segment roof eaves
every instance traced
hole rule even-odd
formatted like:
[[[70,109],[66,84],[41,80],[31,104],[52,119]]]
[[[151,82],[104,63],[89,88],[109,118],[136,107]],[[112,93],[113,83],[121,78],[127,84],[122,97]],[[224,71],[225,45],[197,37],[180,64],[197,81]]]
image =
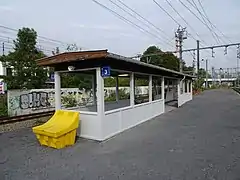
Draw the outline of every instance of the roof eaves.
[[[126,57],[112,53],[108,53],[107,57],[119,60],[122,60],[128,62],[133,63],[144,66],[152,68],[157,69],[164,71],[173,73],[178,75],[185,76],[192,78],[196,77],[194,76],[193,76],[186,74],[176,71],[172,70],[162,67],[150,64],[145,63],[137,60],[135,60],[131,58]]]

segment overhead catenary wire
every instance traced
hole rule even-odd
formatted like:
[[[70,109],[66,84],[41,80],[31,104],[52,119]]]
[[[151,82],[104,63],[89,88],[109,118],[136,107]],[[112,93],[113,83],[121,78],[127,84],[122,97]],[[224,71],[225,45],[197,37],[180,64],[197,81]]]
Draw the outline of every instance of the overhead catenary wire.
[[[216,32],[214,30],[211,22],[209,21],[208,20],[199,9],[197,5],[194,0],[192,0],[192,2],[189,0],[187,0],[188,3],[194,8],[195,8],[200,15],[205,24],[208,25],[208,21],[209,23],[211,27],[211,28],[208,26],[212,31],[211,30],[212,35],[216,37],[218,43],[220,43],[220,38]]]
[[[155,0],[152,1],[162,10],[170,17],[173,21],[181,27],[183,26],[174,18],[173,18],[171,14],[167,11]]]
[[[204,25],[207,27],[212,34],[212,35],[215,41],[218,43],[218,42],[217,38],[213,35],[214,34],[212,30],[208,25],[209,24],[207,24],[200,19],[191,9],[180,0],[178,1],[192,14]]]
[[[68,43],[61,41],[49,38],[44,36],[39,36],[38,34],[38,37],[49,41],[56,42],[57,43],[68,44]],[[3,25],[0,25],[0,28],[2,28],[17,32],[18,32],[18,30],[13,28],[8,27]]]
[[[123,21],[126,22],[131,25],[135,28],[139,30],[143,33],[148,35],[149,37],[149,35],[155,38],[155,39],[162,40],[159,37],[154,34],[153,34],[147,30],[143,28],[137,24],[128,19],[116,12],[106,6],[102,4],[96,0],[92,0],[92,1],[100,6],[106,10],[110,12]],[[173,46],[170,44],[169,42],[170,46]]]
[[[5,44],[5,47],[10,46],[13,51],[15,44],[13,41],[16,39],[4,36],[0,36],[0,44],[3,43]],[[38,44],[37,46],[36,44],[36,48],[37,48],[42,51],[47,52],[51,52],[56,48],[50,47],[49,47]],[[11,41],[9,40],[10,38],[11,40]],[[53,50],[50,50],[51,49]]]
[[[37,41],[38,45],[39,45],[45,48],[40,49],[49,52],[54,52],[57,47],[61,49],[61,51],[66,51],[68,46],[69,46],[73,43],[68,43],[63,41],[57,40],[43,36],[39,35],[37,37]],[[2,25],[0,23],[0,29],[8,30],[8,31],[1,32],[0,30],[0,34],[3,38],[4,36],[1,35],[1,33],[4,34],[11,33],[7,36],[17,36],[17,34],[19,30],[17,29],[16,29]],[[15,40],[15,38],[7,37],[10,42],[10,38],[11,39]],[[83,49],[87,49],[89,48],[83,47],[79,47],[78,48]],[[47,49],[50,48],[51,50]],[[13,33],[14,31],[14,35]]]
[[[135,19],[139,21],[150,29],[154,29],[152,27],[147,24],[147,23],[142,21],[137,18],[132,14],[130,13],[125,9],[116,3],[112,0],[109,0],[110,2],[125,12]],[[160,37],[156,35],[160,40],[162,38],[164,37],[167,41],[163,40],[164,41],[166,41],[164,42],[168,44],[169,43],[168,40],[169,41],[165,36],[161,37],[161,38]],[[174,47],[174,46],[170,44],[170,45]]]
[[[132,8],[130,7],[120,0],[117,0],[118,2],[131,11],[145,21],[156,29],[163,34],[166,35],[164,36],[162,36],[167,39],[165,40],[169,40],[169,39],[165,37],[166,36],[168,37],[170,36],[164,31],[155,25],[150,21],[137,12]],[[171,40],[171,37],[170,38]]]
[[[168,1],[170,0],[165,0],[168,4],[178,15],[186,24],[194,33],[195,31],[195,33],[201,41],[205,44],[207,43],[203,40],[202,40],[200,36],[196,31],[187,21],[177,10],[171,3],[171,2]],[[193,36],[194,40],[197,40],[194,38]]]
[[[201,1],[199,0],[198,1],[198,2],[206,18],[211,25],[218,31],[219,31],[220,34],[224,37],[231,43],[233,43],[221,30],[216,27],[217,26],[213,24],[210,20],[210,19],[207,14],[203,6]]]
[[[181,27],[183,26],[171,15],[170,14],[167,10],[166,10],[155,0],[152,1],[162,10],[172,19],[175,23]],[[193,37],[196,41],[197,39],[192,36],[192,39]],[[193,56],[193,55],[190,51],[189,53]]]
[[[221,35],[231,43],[233,43],[218,27],[212,23],[205,10],[200,0],[198,0],[198,2],[200,6],[201,10],[202,8],[202,13],[199,9],[197,5],[194,0],[192,0],[193,4],[191,4],[199,13],[201,15],[202,19],[206,19],[208,21],[212,28],[213,29],[215,28]],[[222,42],[225,43],[227,42],[219,36],[219,35],[215,33],[217,37],[217,38],[221,39]],[[188,1],[190,0],[186,0],[190,3],[192,3]]]
[[[226,40],[227,39],[230,43],[234,43],[232,41],[228,39],[222,31],[216,27],[217,26],[213,24],[207,14],[200,0],[198,0],[198,1],[203,12],[203,13],[200,11],[197,5],[194,0],[191,1],[194,3],[192,3],[188,0],[187,0],[192,6],[193,7],[198,11],[202,18],[203,20],[204,18],[208,21],[212,28],[213,29],[215,28],[221,35],[222,33],[223,38],[224,36]],[[217,38],[220,39],[221,39],[222,42],[226,44],[226,41],[220,37],[220,36],[215,33]],[[226,57],[227,59],[229,58],[227,57]]]

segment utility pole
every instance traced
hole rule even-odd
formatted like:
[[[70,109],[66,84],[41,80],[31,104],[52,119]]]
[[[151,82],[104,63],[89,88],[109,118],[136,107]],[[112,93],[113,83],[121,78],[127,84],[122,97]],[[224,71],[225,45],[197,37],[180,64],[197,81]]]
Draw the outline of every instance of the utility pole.
[[[207,89],[208,87],[208,59],[206,59],[206,85],[205,83]]]
[[[213,66],[212,69],[212,84],[215,85],[215,71]]]
[[[186,28],[183,28],[179,26],[176,32],[175,31],[176,45],[176,51],[179,52],[179,59],[180,63],[179,64],[179,68],[180,72],[183,72],[183,60],[182,55],[183,51],[182,48],[183,40],[187,39],[186,32]]]
[[[3,71],[3,75],[7,75],[6,64],[5,62],[2,62]],[[5,44],[3,41],[2,46],[2,55],[5,56]]]
[[[197,40],[197,77],[199,80],[199,75],[200,61],[200,57],[199,44],[199,40]]]
[[[239,86],[239,66],[240,52],[240,45],[238,45],[237,48],[237,86]]]
[[[2,46],[2,53],[4,57],[5,54],[5,45],[3,41]]]

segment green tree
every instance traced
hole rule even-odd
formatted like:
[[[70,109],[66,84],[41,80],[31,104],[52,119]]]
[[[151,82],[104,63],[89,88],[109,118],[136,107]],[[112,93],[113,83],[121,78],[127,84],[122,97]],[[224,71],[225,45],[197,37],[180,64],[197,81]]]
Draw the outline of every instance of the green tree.
[[[204,78],[206,78],[206,74],[207,74],[206,70],[202,68],[200,68],[198,74],[199,72],[199,77],[202,78],[206,79]],[[211,76],[208,72],[208,78],[211,78]]]
[[[160,49],[156,46],[151,46],[143,53],[143,57],[140,60],[140,61],[148,63],[159,66],[163,67],[177,71],[179,71],[179,60],[174,54],[170,53],[165,53]],[[151,56],[148,57],[144,56],[145,55],[151,55]],[[150,54],[156,54],[157,52],[157,55],[153,55]]]
[[[193,75],[194,71],[194,68],[191,66],[186,66],[185,62],[183,62],[183,72],[187,74]]]
[[[92,87],[92,77],[88,75],[84,74],[76,73],[64,73],[62,74],[61,75],[61,87],[64,88],[76,88],[90,90]]]
[[[37,32],[33,29],[27,28],[23,28],[18,31],[17,38],[14,42],[14,51],[9,53],[7,56],[1,56],[0,59],[6,67],[12,69],[12,74],[7,74],[6,76],[2,76],[3,80],[7,83],[8,89],[21,89],[25,88],[29,89],[36,88],[41,88],[44,84],[47,79],[47,70],[41,67],[37,66],[36,61],[34,60],[44,57],[44,54],[36,48],[37,38]]]

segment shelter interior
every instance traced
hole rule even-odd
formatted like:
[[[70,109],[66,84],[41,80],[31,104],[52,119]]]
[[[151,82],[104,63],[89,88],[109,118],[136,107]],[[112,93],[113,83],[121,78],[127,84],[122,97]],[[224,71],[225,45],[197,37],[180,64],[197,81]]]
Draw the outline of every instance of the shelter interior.
[[[125,57],[110,53],[106,50],[101,50],[97,51],[91,51],[73,52],[65,53],[37,60],[37,63],[42,66],[54,67],[55,91],[55,106],[56,110],[61,109],[66,109],[80,112],[81,125],[79,131],[79,135],[83,137],[98,140],[104,140],[124,130],[164,113],[167,105],[179,107],[192,99],[192,76],[171,70],[156,66],[144,63]],[[71,103],[75,106],[68,107],[61,96],[61,82],[64,78],[62,75],[67,73],[71,75],[76,74],[80,74],[88,79],[88,88],[79,88],[76,103]]]

